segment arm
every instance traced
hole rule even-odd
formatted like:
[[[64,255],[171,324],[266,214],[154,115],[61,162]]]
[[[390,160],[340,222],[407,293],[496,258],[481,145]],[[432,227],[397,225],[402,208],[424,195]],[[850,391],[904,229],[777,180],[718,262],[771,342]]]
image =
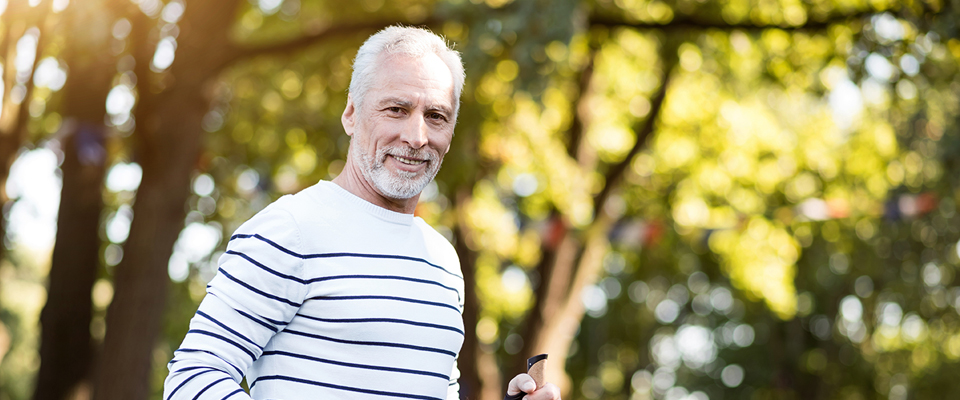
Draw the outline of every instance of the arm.
[[[300,236],[295,222],[288,212],[271,207],[256,215],[239,228],[228,244],[227,251],[220,259],[218,272],[207,288],[207,294],[191,321],[187,335],[168,366],[170,372],[164,383],[164,400],[179,399],[250,399],[239,385],[249,367],[260,357],[267,342],[293,318],[303,300],[305,289],[301,276],[303,260],[282,250],[287,249],[295,251],[300,248]]]

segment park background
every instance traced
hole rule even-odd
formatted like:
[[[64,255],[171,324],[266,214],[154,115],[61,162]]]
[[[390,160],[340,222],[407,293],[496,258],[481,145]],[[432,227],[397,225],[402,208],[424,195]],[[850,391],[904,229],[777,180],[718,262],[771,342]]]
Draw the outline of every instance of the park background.
[[[352,59],[360,43],[379,28],[396,23],[429,27],[449,39],[462,52],[468,75],[453,146],[439,175],[422,196],[416,213],[450,239],[459,253],[468,290],[464,315],[467,335],[460,357],[462,394],[470,399],[499,400],[506,380],[534,353],[549,352],[548,378],[563,387],[564,399],[939,399],[960,393],[960,245],[960,75],[960,3],[956,0],[459,0],[356,0],[0,0],[0,64],[3,82],[0,115],[0,254],[0,399],[159,399],[166,370],[233,230],[267,203],[340,173],[349,142],[340,125]]]

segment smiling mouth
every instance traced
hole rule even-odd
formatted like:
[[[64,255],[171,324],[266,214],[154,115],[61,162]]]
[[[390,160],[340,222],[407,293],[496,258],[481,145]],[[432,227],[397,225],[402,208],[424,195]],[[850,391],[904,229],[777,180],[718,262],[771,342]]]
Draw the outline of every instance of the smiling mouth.
[[[409,165],[420,165],[426,163],[426,160],[420,160],[408,158],[396,155],[392,156],[398,161],[404,164]]]

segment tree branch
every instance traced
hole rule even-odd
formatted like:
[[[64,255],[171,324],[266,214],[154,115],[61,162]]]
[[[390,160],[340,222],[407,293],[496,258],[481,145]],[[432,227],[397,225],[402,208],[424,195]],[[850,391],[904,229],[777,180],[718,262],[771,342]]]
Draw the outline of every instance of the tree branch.
[[[44,57],[45,52],[48,46],[52,41],[51,39],[54,26],[58,20],[55,16],[49,17],[47,12],[41,12],[33,16],[37,19],[34,22],[42,28],[42,33],[39,37],[33,65],[31,67],[29,77],[23,85],[26,90],[21,104],[18,110],[15,124],[12,128],[11,132],[14,136],[18,136],[21,143],[28,137],[28,125],[30,118],[29,109],[29,105],[33,95],[35,87],[34,76],[38,68]],[[46,10],[45,7],[40,10]]]
[[[612,165],[605,175],[605,184],[602,189],[594,198],[594,218],[597,218],[603,206],[616,184],[623,176],[627,168],[634,158],[646,145],[648,139],[654,129],[655,124],[659,117],[671,79],[673,66],[672,62],[664,66],[664,70],[659,90],[651,99],[651,108],[647,118],[640,129],[636,130],[637,138],[635,143],[623,160],[616,164]]]
[[[619,27],[627,27],[635,29],[653,29],[672,32],[683,31],[713,29],[729,30],[738,29],[749,31],[761,31],[767,29],[779,29],[791,31],[804,31],[825,29],[834,24],[840,23],[873,15],[882,11],[870,9],[848,14],[838,14],[826,19],[817,21],[808,21],[804,24],[796,26],[776,25],[767,25],[748,23],[726,23],[721,20],[708,20],[685,17],[673,20],[667,23],[632,22],[607,16],[591,15],[590,26]],[[671,77],[672,65],[667,65],[665,69],[661,86],[658,92],[651,100],[651,111],[643,126],[637,132],[637,140],[634,146],[623,160],[619,163],[611,166],[605,175],[606,183],[601,191],[594,197],[594,215],[598,215],[607,199],[615,186],[614,182],[620,179],[633,159],[645,145],[648,138],[653,132],[654,125],[659,115]]]
[[[870,9],[847,14],[837,14],[823,20],[809,20],[803,24],[794,26],[782,24],[758,24],[750,22],[728,23],[720,19],[705,19],[689,17],[677,18],[665,23],[633,21],[606,15],[592,15],[589,21],[590,26],[615,27],[627,27],[635,29],[646,30],[654,29],[674,32],[706,29],[760,31],[768,29],[779,29],[789,31],[804,31],[823,30],[834,24],[846,22],[854,19],[858,19],[876,14],[883,11]]]
[[[240,46],[235,47],[232,54],[228,55],[216,70],[220,70],[237,62],[263,55],[288,53],[297,51],[334,37],[379,30],[391,25],[404,22],[397,20],[381,20],[375,21],[356,22],[332,25],[312,33],[288,41],[257,46],[250,46],[246,47]],[[440,20],[429,18],[417,25],[434,27]]]
[[[583,135],[587,121],[587,116],[583,109],[585,106],[585,99],[588,92],[594,71],[597,54],[599,50],[596,46],[591,46],[587,63],[581,72],[578,81],[578,100],[573,102],[572,113],[573,119],[569,130],[568,151],[569,156],[581,162],[579,155]]]

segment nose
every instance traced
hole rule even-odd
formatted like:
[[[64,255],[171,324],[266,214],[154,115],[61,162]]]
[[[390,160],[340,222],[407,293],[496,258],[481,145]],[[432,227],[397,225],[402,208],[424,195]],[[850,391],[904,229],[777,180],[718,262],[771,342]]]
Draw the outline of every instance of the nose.
[[[423,117],[410,117],[404,127],[401,138],[406,144],[412,148],[417,149],[421,148],[427,144],[428,139],[428,127]]]

